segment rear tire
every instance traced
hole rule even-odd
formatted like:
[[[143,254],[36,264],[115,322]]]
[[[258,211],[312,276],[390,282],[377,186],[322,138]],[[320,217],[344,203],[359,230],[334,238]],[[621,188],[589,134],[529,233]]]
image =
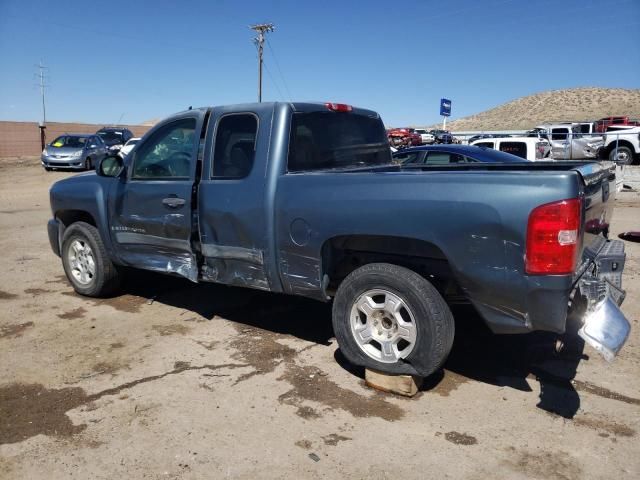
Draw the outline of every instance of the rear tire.
[[[609,160],[621,165],[630,165],[634,163],[634,155],[630,148],[625,146],[621,146],[616,149],[615,147],[611,150],[609,156]]]
[[[111,261],[97,229],[93,226],[84,222],[76,222],[67,227],[63,236],[61,253],[63,266],[68,279],[77,293],[88,297],[101,297],[108,296],[116,292],[120,285],[121,276],[116,267]]]
[[[446,359],[452,347],[454,335],[454,321],[450,309],[442,297],[429,281],[409,269],[392,264],[374,263],[359,268],[346,277],[339,287],[333,303],[333,327],[340,348],[345,357],[354,364],[390,374],[407,374],[426,377],[438,370]]]

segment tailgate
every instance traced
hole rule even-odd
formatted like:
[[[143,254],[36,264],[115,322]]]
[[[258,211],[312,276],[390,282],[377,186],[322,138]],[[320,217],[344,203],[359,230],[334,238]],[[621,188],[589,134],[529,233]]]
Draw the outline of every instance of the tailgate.
[[[584,211],[583,262],[588,262],[594,258],[605,243],[605,238],[608,234],[614,206],[616,190],[615,183],[615,164],[611,162],[589,162],[574,168],[580,175],[584,183]]]

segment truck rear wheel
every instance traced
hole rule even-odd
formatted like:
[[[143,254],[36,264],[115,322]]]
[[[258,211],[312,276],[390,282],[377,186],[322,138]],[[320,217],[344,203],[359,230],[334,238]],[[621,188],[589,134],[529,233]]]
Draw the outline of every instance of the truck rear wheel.
[[[394,374],[408,374],[426,377],[438,370],[447,358],[452,346],[454,334],[454,321],[450,309],[442,297],[429,281],[409,269],[391,264],[375,263],[366,265],[352,272],[339,286],[333,305],[333,328],[342,353],[352,363],[379,371]]]
[[[632,153],[631,149],[625,146],[620,146],[622,147],[615,148],[610,152],[609,157],[610,160],[622,165],[629,165],[633,164],[634,158],[633,151]]]
[[[76,292],[82,295],[93,297],[102,297],[110,295],[116,291],[120,283],[120,275],[116,267],[109,258],[98,231],[94,226],[84,222],[77,222],[72,224],[66,229],[63,237],[61,253],[63,266],[67,277]]]

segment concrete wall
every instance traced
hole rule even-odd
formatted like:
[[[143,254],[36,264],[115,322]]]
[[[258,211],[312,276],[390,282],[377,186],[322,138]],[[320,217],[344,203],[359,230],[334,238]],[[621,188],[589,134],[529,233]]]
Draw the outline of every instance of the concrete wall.
[[[41,152],[40,130],[37,122],[22,122],[0,121],[0,158],[9,157],[38,156]],[[66,133],[94,133],[105,125],[93,124],[67,123],[49,122],[45,131],[46,137],[46,143],[50,142],[60,135]],[[135,136],[141,136],[152,127],[149,126],[137,125],[123,125],[132,131]]]

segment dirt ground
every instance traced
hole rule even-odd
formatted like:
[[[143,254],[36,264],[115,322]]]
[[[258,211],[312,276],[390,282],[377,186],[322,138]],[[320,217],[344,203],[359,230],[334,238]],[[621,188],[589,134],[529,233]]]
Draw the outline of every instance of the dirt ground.
[[[628,243],[624,285],[628,293],[623,309],[632,324],[632,335],[618,359],[610,365],[575,338],[560,355],[554,352],[555,339],[551,335],[492,336],[471,310],[456,309],[457,338],[445,370],[429,379],[415,399],[405,399],[366,388],[362,371],[348,366],[341,356],[331,331],[329,306],[303,299],[214,285],[199,285],[146,272],[129,275],[122,295],[102,301],[76,296],[65,279],[59,259],[50,251],[46,230],[49,185],[71,173],[45,172],[34,161],[0,162],[0,479],[115,478],[313,478],[330,477],[383,479],[402,478],[551,479],[640,478],[640,244]],[[640,229],[640,194],[623,192],[618,197],[612,232]]]

